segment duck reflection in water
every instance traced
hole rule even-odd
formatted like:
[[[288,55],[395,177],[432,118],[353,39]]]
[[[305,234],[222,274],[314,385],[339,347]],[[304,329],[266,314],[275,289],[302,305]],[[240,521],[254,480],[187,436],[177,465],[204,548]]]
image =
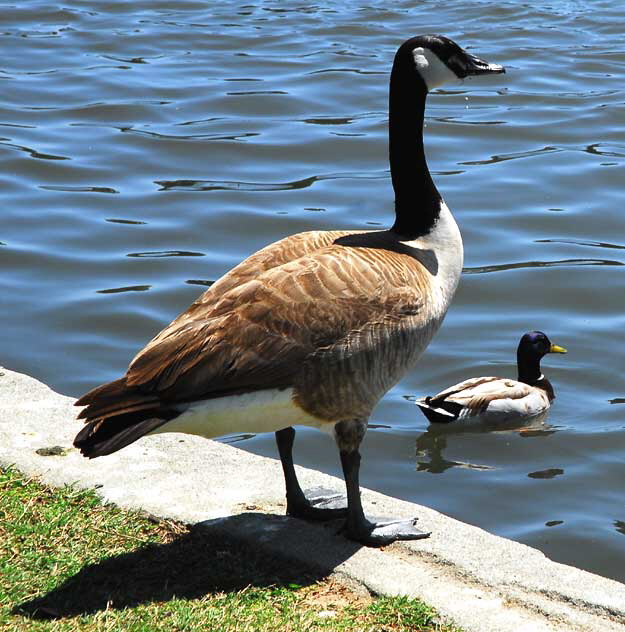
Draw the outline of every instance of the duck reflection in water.
[[[436,474],[440,474],[451,468],[456,467],[475,470],[491,470],[496,468],[486,464],[476,464],[468,462],[449,460],[444,457],[443,452],[448,448],[448,439],[459,435],[493,433],[517,433],[522,437],[531,437],[548,436],[556,432],[556,428],[545,422],[548,411],[544,412],[529,419],[520,420],[511,420],[506,423],[490,424],[486,423],[469,425],[447,424],[430,424],[426,430],[416,439],[416,470]]]

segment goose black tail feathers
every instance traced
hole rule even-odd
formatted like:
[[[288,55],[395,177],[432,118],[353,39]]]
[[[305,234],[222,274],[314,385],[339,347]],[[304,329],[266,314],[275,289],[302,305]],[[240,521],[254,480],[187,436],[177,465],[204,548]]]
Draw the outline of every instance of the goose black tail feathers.
[[[86,420],[86,424],[76,436],[74,440],[74,446],[80,449],[81,453],[90,459],[113,453],[130,444],[180,414],[180,412],[164,405],[154,395],[141,393],[135,388],[127,387],[125,377],[93,389],[76,402],[76,406],[85,406],[78,417]]]
[[[73,444],[85,457],[94,458],[110,454],[123,448],[170,420],[179,415],[178,411],[163,409],[140,411],[88,422],[75,437]]]

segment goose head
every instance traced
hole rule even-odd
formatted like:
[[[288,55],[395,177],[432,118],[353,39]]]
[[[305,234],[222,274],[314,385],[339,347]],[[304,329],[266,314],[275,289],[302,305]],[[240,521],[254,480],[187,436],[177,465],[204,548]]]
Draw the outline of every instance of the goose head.
[[[487,62],[467,52],[452,40],[442,35],[420,35],[406,40],[396,52],[390,78],[389,103],[389,158],[392,182],[395,195],[395,206],[396,220],[391,230],[403,237],[412,239],[428,234],[436,223],[442,209],[442,199],[432,180],[427,164],[423,142],[424,115],[426,98],[429,91],[445,83],[474,75],[496,74],[505,72],[502,66]]]
[[[452,40],[442,35],[427,34],[413,37],[402,44],[396,53],[396,61],[403,65],[412,65],[425,85],[426,92],[443,84],[470,76],[479,75],[505,73],[505,68],[500,65],[487,62],[469,53]]]

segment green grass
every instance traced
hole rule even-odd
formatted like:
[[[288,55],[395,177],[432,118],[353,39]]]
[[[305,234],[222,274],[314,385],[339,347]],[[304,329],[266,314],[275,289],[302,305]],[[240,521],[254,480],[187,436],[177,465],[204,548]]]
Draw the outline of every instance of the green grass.
[[[298,632],[335,631],[339,632],[454,631],[453,627],[437,625],[435,612],[421,602],[404,598],[373,598],[356,594],[334,580],[319,576],[244,546],[207,535],[207,531],[102,504],[92,491],[49,488],[10,469],[0,469],[0,628],[3,632],[84,630],[121,631],[143,631]]]

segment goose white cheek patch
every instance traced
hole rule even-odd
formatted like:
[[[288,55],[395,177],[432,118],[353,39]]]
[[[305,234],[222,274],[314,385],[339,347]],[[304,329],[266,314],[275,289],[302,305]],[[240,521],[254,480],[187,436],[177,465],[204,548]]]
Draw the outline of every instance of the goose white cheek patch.
[[[445,65],[431,50],[422,47],[418,47],[413,50],[413,58],[417,69],[425,81],[429,91],[446,83],[459,80],[456,74]]]

